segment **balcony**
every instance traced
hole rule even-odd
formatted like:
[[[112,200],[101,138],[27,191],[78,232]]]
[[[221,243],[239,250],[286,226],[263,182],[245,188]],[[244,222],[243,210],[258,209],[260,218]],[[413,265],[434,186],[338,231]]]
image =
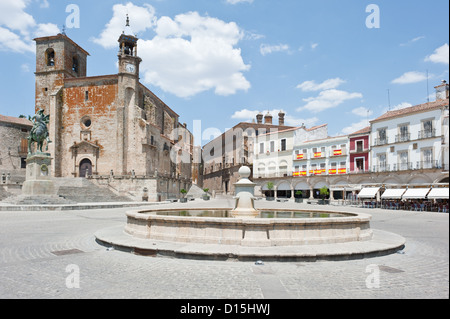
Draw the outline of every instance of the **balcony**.
[[[432,129],[434,130],[429,130],[419,131],[418,133],[418,137],[419,141],[421,139],[433,138],[436,137],[436,129]]]
[[[351,148],[349,152],[351,154],[353,154],[364,153],[369,152],[369,148],[357,147],[357,148],[352,150]]]
[[[373,166],[373,168],[372,172],[376,173],[381,172],[389,172],[390,170],[390,165],[384,163],[382,164]]]
[[[343,156],[347,156],[347,152],[346,149],[341,149],[337,150],[332,150],[330,153],[330,157],[334,158],[335,157]]]
[[[411,139],[411,134],[409,133],[405,134],[402,134],[396,135],[395,140],[396,143],[407,142],[409,142]]]
[[[420,170],[429,169],[441,169],[442,167],[442,165],[440,165],[439,161],[435,160],[430,160],[432,161],[420,161],[416,163],[416,169],[422,169]]]
[[[389,144],[389,141],[387,137],[385,138],[376,138],[374,144],[376,146],[380,146]]]
[[[297,161],[308,160],[309,158],[307,154],[294,154],[293,156],[293,160]]]
[[[393,164],[393,171],[399,171],[412,170],[413,168],[413,163],[407,162],[409,163],[403,163]]]
[[[311,159],[317,159],[326,158],[326,153],[324,152],[315,152],[311,155]]]

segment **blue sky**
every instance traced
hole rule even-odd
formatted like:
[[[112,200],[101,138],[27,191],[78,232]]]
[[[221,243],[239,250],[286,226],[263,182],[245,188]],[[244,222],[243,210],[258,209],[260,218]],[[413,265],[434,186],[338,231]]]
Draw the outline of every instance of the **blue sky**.
[[[140,39],[137,50],[143,61],[141,67],[141,81],[180,115],[180,122],[185,122],[192,129],[194,121],[201,120],[201,129],[214,128],[224,131],[242,121],[251,121],[258,112],[276,112],[283,110],[287,115],[287,124],[294,126],[329,124],[329,136],[351,133],[368,125],[368,120],[378,117],[389,109],[388,89],[392,109],[419,104],[427,101],[427,71],[429,76],[428,90],[434,101],[434,87],[449,76],[449,2],[445,0],[417,1],[393,0],[350,1],[323,0],[309,1],[287,0],[170,0],[124,1],[0,0],[0,94],[0,114],[13,116],[34,114],[34,80],[35,58],[33,37],[56,34],[66,25],[66,34],[91,54],[88,60],[88,76],[117,73],[117,40],[124,27],[126,13],[130,15],[131,27]],[[374,3],[380,11],[365,10]],[[79,10],[79,26],[76,17],[74,7]],[[373,19],[379,11],[379,24]],[[375,26],[369,29],[366,20]]]

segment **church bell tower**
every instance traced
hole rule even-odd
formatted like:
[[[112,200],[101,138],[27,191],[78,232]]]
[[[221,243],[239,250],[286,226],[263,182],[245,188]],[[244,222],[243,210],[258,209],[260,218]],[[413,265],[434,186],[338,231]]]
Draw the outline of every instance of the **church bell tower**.
[[[133,159],[130,157],[131,151],[137,149],[135,134],[135,120],[140,112],[138,104],[140,86],[139,79],[139,66],[142,60],[137,54],[137,46],[138,38],[132,32],[130,26],[130,21],[127,14],[125,29],[118,39],[119,45],[119,50],[118,57],[119,61],[118,80],[118,98],[117,121],[117,157],[117,169],[121,174],[126,175],[130,173],[133,166]]]

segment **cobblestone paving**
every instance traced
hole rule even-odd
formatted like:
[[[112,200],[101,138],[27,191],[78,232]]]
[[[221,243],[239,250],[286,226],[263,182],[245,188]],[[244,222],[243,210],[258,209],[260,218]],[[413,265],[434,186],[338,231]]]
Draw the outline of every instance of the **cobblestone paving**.
[[[144,257],[106,248],[97,244],[93,235],[97,230],[125,223],[125,209],[60,212],[0,212],[0,298],[100,298],[191,299],[249,299],[280,298],[284,299],[335,298],[449,298],[449,214],[398,212],[375,210],[363,210],[373,215],[372,228],[393,232],[406,237],[407,243],[403,252],[381,257],[358,260],[308,263],[304,262],[286,263],[266,262],[262,265],[257,265],[253,262],[209,261]],[[379,287],[368,288],[367,281],[379,270]],[[79,287],[71,288],[74,265],[79,271]],[[294,204],[286,203],[286,208]]]

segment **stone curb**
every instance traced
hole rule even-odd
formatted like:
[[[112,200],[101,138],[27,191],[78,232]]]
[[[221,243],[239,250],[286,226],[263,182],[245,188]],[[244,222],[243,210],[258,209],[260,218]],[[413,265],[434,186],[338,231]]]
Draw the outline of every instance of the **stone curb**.
[[[405,247],[406,241],[402,236],[379,230],[373,230],[373,239],[368,241],[332,244],[294,246],[260,247],[248,247],[224,245],[177,243],[134,238],[124,232],[124,225],[101,230],[95,233],[96,241],[103,246],[138,255],[154,257],[165,257],[208,260],[235,261],[255,261],[259,260],[266,261],[288,262],[299,261],[313,262],[318,261],[330,261],[360,259],[382,256],[398,252]]]
[[[161,204],[159,203],[138,202],[122,203],[116,203],[113,202],[109,203],[88,203],[76,204],[48,205],[4,205],[0,204],[0,211],[60,211],[81,210],[106,209],[115,208],[138,207],[151,206]]]

